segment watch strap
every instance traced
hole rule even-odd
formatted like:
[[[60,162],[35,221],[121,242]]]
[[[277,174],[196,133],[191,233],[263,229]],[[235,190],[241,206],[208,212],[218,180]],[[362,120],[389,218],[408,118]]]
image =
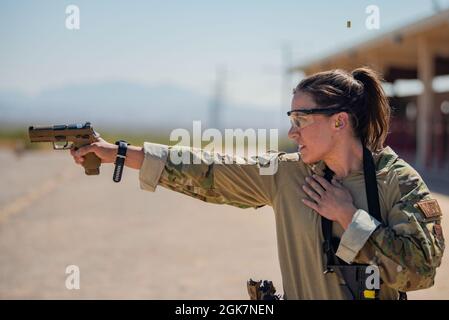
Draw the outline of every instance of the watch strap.
[[[117,183],[121,181],[123,171],[125,163],[128,143],[127,142],[123,140],[119,140],[114,144],[118,145],[118,149],[116,158],[115,162],[115,166],[113,176],[113,181]]]

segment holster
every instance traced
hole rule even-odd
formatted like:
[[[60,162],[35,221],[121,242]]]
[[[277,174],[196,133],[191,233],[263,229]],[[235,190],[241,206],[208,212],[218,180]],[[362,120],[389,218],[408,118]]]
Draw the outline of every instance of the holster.
[[[265,280],[255,281],[251,279],[247,281],[247,288],[250,299],[251,300],[280,300],[280,295],[275,294],[276,290],[272,282],[272,281]]]
[[[370,265],[364,265],[358,264],[356,265],[335,265],[329,266],[346,282],[343,286],[347,289],[354,300],[375,300],[379,299],[380,290],[376,289],[366,288],[367,277],[371,275],[366,273],[366,269]]]

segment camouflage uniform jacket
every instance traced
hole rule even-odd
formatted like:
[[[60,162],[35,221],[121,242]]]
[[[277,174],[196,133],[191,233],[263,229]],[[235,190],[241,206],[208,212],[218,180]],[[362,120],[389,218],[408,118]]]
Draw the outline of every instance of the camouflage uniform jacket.
[[[307,196],[301,187],[306,177],[314,173],[323,176],[324,162],[311,165],[305,164],[298,153],[269,153],[265,156],[248,159],[209,153],[199,150],[176,146],[171,147],[150,143],[144,143],[144,161],[139,174],[140,185],[143,190],[154,191],[158,185],[210,203],[226,204],[242,208],[256,208],[267,205],[272,207],[275,215],[278,250],[285,299],[349,299],[341,285],[341,281],[335,273],[323,274],[325,259],[322,248],[321,216],[300,201]],[[368,214],[363,171],[353,172],[342,180],[342,184],[351,192],[357,210],[347,230],[343,230],[339,224],[333,223],[333,235],[342,238],[336,255],[348,263],[376,264],[379,268],[381,277],[381,299],[397,299],[399,291],[408,291],[427,288],[433,285],[436,271],[441,262],[444,246],[441,224],[441,211],[419,174],[390,148],[386,147],[373,155],[375,161],[382,221],[378,221]],[[276,170],[271,174],[261,173],[269,165]],[[179,161],[182,152],[184,161]]]

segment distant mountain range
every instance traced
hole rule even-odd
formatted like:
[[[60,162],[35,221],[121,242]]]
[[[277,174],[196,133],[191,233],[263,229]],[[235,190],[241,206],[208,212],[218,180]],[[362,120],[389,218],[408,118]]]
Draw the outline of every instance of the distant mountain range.
[[[42,92],[34,97],[15,92],[0,91],[0,126],[17,125],[69,123],[91,121],[96,127],[148,131],[181,127],[191,130],[193,120],[201,120],[207,127],[210,117],[211,98],[199,95],[183,88],[172,85],[145,86],[128,82],[115,81],[95,84],[72,85]],[[273,111],[261,110],[254,106],[224,105],[220,116],[222,128],[277,128],[279,124],[279,112],[277,107],[273,107]],[[285,126],[289,125],[286,118]]]

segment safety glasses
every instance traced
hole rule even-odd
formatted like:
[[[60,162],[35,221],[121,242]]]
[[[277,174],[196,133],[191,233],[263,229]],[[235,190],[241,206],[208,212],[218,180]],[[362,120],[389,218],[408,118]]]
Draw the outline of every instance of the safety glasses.
[[[292,110],[287,112],[288,117],[289,115],[290,121],[292,126],[298,128],[303,128],[313,123],[314,121],[313,117],[309,116],[315,114],[332,115],[340,112],[347,111],[347,108],[339,106],[334,107],[320,108],[311,108]]]

